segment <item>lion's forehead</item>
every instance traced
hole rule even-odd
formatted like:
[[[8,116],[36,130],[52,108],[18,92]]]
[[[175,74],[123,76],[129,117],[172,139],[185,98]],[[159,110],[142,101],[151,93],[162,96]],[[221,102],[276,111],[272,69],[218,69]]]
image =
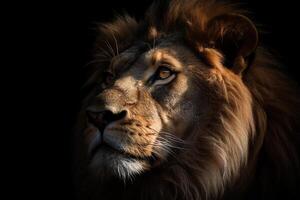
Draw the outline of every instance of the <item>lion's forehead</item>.
[[[181,38],[173,34],[169,36],[162,38],[158,38],[157,40],[149,42],[145,41],[139,41],[133,44],[118,54],[111,59],[111,63],[108,67],[117,70],[124,71],[124,67],[126,69],[136,66],[132,64],[139,62],[139,68],[146,66],[150,67],[153,66],[153,62],[160,59],[168,59],[173,58],[174,61],[177,60],[177,61],[182,60],[182,57],[186,56],[187,52],[189,51],[184,44]],[[158,55],[163,55],[163,57],[161,56]]]

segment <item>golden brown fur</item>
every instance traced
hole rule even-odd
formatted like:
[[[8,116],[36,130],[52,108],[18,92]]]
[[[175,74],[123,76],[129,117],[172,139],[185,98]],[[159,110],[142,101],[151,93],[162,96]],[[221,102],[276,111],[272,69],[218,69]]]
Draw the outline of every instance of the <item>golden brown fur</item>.
[[[257,44],[256,38],[257,34],[251,22],[243,16],[244,12],[231,5],[213,1],[181,0],[173,0],[170,4],[165,1],[154,3],[147,13],[144,21],[138,22],[127,16],[118,18],[112,23],[102,25],[96,47],[95,61],[87,85],[91,85],[104,69],[98,66],[110,66],[115,62],[121,62],[116,55],[109,54],[120,53],[135,45],[137,41],[144,41],[151,46],[169,36],[175,34],[169,41],[182,40],[175,50],[181,52],[178,56],[182,60],[187,59],[196,65],[202,65],[201,69],[193,68],[194,87],[201,91],[209,103],[209,108],[205,115],[192,120],[198,120],[193,128],[201,125],[201,129],[190,129],[176,135],[187,141],[191,142],[188,150],[179,150],[176,155],[176,159],[171,156],[158,167],[148,167],[141,175],[135,176],[131,180],[125,181],[113,176],[108,180],[104,181],[88,170],[82,133],[85,126],[85,115],[82,111],[79,116],[76,153],[76,178],[82,199],[142,199],[156,200],[163,199],[169,200],[178,199],[192,200],[201,199],[283,199],[296,198],[300,182],[299,148],[300,142],[300,99],[298,86],[279,70],[279,65],[267,51],[260,47],[256,48]],[[89,93],[83,104],[83,109],[90,103],[89,99],[93,94]],[[202,109],[203,104],[194,104],[194,109]],[[134,53],[127,62],[137,59]],[[151,107],[152,103],[146,100],[143,102]],[[235,39],[235,45],[226,42]],[[152,98],[145,93],[144,99]],[[143,106],[134,108],[142,110]],[[143,119],[139,121],[144,124]]]

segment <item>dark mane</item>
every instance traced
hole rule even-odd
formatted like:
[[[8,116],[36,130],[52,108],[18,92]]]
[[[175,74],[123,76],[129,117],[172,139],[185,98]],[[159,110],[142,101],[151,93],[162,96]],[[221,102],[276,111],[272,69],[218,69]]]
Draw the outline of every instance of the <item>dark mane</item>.
[[[299,89],[298,85],[294,82],[279,69],[279,65],[274,57],[262,49],[259,49],[255,60],[253,66],[251,66],[245,79],[245,83],[251,92],[254,100],[254,106],[256,122],[258,129],[256,143],[253,148],[253,155],[257,154],[258,163],[256,169],[256,186],[262,193],[269,194],[274,194],[274,199],[276,196],[274,190],[281,191],[281,195],[286,195],[283,191],[290,192],[290,194],[296,194],[297,188],[300,184],[299,180],[300,176],[299,150],[300,144],[300,128],[299,124],[300,116],[300,102]],[[256,152],[255,148],[261,146],[260,152]]]

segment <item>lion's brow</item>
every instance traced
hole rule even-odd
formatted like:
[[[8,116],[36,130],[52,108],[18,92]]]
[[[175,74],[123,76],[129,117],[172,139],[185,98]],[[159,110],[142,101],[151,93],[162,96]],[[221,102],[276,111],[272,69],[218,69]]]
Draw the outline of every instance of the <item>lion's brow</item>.
[[[108,70],[115,72],[118,71],[125,71],[134,63],[135,63],[140,56],[141,55],[147,51],[149,51],[149,43],[142,41],[137,41],[132,45],[121,53],[120,55],[115,57],[111,60],[111,64],[108,66]],[[121,65],[119,64],[114,64],[117,63],[123,57],[121,56],[125,54],[123,53],[131,53],[132,55],[127,59],[123,61]]]

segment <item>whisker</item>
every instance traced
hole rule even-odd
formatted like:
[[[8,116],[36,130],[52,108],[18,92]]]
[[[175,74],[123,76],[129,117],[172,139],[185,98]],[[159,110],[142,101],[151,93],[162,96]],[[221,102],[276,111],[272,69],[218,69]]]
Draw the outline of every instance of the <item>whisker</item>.
[[[112,33],[113,38],[115,42],[116,52],[117,50],[117,55],[119,55],[119,51],[118,44],[117,40],[114,34]]]
[[[104,56],[105,54],[108,58],[112,58],[114,56],[111,54],[112,53],[108,51],[101,47],[99,47],[99,50],[101,50],[103,54]],[[107,45],[107,44],[106,43],[106,45]]]
[[[172,145],[174,144],[170,144],[169,141],[165,140],[160,140],[163,138],[157,138],[157,140],[158,140],[165,145],[172,148],[177,149],[182,149],[180,150],[188,149],[183,147]]]
[[[177,137],[170,134],[171,135],[169,135],[164,132],[160,132],[164,134],[160,136],[163,137],[161,138],[168,140],[178,143],[183,144],[187,144],[189,143]]]
[[[187,141],[183,140],[180,138],[176,136],[176,135],[166,131],[160,130],[162,131],[158,131],[150,127],[148,128],[150,129],[158,134],[162,137],[163,136],[170,140],[171,140],[177,143],[186,144],[190,144]]]
[[[101,58],[109,59],[111,57],[108,57],[108,55],[103,53],[103,52],[99,53],[95,56],[96,59]],[[103,51],[103,50],[102,49],[102,51]]]
[[[111,45],[108,41],[105,40],[105,43],[110,50],[112,54],[113,57],[116,56],[116,55]]]
[[[83,67],[87,67],[91,65],[93,65],[99,63],[99,64],[103,62],[110,60],[108,59],[95,59],[85,64]]]
[[[156,42],[156,36],[154,36],[153,41],[153,45],[152,43],[153,48],[155,48]]]

